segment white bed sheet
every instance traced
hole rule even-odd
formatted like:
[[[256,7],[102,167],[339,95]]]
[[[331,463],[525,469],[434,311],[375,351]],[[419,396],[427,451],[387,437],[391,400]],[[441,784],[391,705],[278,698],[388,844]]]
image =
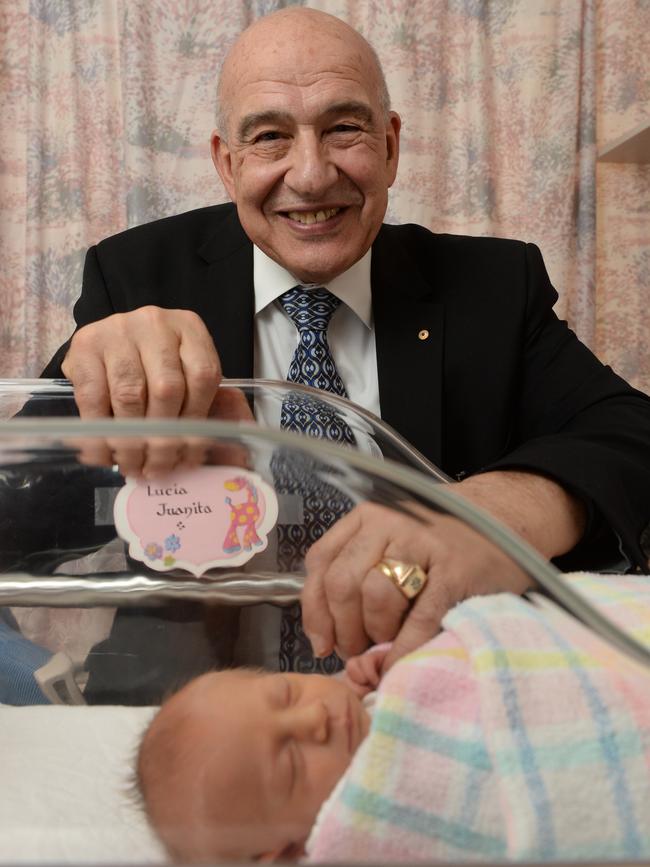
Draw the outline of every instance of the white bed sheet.
[[[134,864],[167,864],[168,860],[131,791],[132,768],[139,739],[156,708],[44,706],[17,708],[0,705],[0,864]]]

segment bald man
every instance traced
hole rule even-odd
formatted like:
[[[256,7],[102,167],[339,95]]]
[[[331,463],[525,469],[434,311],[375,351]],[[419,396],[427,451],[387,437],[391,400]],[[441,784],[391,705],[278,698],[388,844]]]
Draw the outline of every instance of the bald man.
[[[298,337],[276,299],[297,283],[324,286],[342,301],[328,332],[335,363],[351,399],[380,414],[433,461],[461,480],[456,489],[517,531],[547,558],[568,556],[571,566],[624,561],[638,570],[648,566],[640,536],[650,520],[650,402],[599,363],[551,311],[557,297],[536,247],[513,241],[433,235],[422,227],[382,225],[399,160],[400,117],[390,107],[384,77],[374,51],[356,31],[332,16],[305,8],[290,8],[260,19],[241,35],[226,58],[219,82],[219,120],[211,139],[212,161],[233,203],[207,208],[135,228],[102,242],[88,251],[81,297],[75,307],[77,331],[46,368],[45,376],[66,375],[73,383],[81,417],[206,417],[221,376],[285,378]],[[399,630],[405,599],[381,572],[366,563],[360,571],[332,579],[319,549],[312,558],[304,603],[306,626],[318,652],[356,653],[370,640],[391,638]],[[421,627],[399,651],[435,632],[444,610],[465,596],[498,588],[522,591],[527,583],[516,570],[482,574],[479,540],[462,532],[451,541],[440,537],[440,562],[449,566],[414,603]],[[366,630],[366,606],[373,606],[373,631]]]

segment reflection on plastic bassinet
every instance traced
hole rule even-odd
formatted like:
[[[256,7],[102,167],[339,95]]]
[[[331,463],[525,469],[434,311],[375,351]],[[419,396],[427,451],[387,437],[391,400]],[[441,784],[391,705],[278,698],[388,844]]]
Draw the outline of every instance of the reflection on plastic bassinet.
[[[66,654],[71,664],[65,673],[62,658],[49,670],[49,693],[76,702],[80,697],[71,687],[73,680],[94,703],[154,703],[185,679],[200,671],[240,663],[276,667],[279,607],[293,603],[300,595],[305,544],[287,569],[286,559],[279,556],[275,525],[251,551],[217,561],[218,566],[192,572],[178,566],[185,550],[162,550],[181,543],[201,515],[191,515],[182,533],[178,528],[186,518],[172,511],[202,508],[191,491],[177,502],[169,498],[185,448],[192,448],[209,473],[234,464],[233,474],[252,473],[277,501],[277,524],[297,529],[305,493],[326,490],[331,521],[360,503],[375,502],[399,512],[415,511],[418,504],[457,516],[493,539],[567,607],[581,606],[581,601],[562,581],[558,572],[510,534],[455,497],[446,477],[378,419],[342,399],[299,387],[306,397],[340,415],[354,432],[356,448],[343,448],[276,430],[287,383],[229,381],[224,388],[230,399],[223,402],[227,419],[202,422],[82,422],[74,417],[73,393],[66,384],[33,382],[0,382],[0,406],[9,418],[0,429],[0,497],[3,515],[0,533],[0,605],[13,612],[5,617],[5,632],[16,642],[21,638],[27,672],[43,667],[47,655]],[[149,486],[159,510],[170,514],[160,540],[138,539],[116,531],[114,509],[125,483],[119,467],[124,456],[152,454],[163,443],[174,471],[164,485]],[[584,605],[579,613],[596,628],[641,656],[645,654]],[[294,493],[278,492],[277,455],[293,479]],[[231,487],[220,498],[232,510],[245,502],[246,490]],[[215,533],[213,520],[204,535]],[[115,619],[109,609],[120,609]]]
[[[0,535],[0,605],[11,608],[26,649],[29,641],[41,646],[40,654],[58,654],[57,664],[49,667],[45,688],[60,701],[79,701],[70,684],[78,681],[87,700],[98,702],[151,703],[195,672],[240,661],[273,668],[273,640],[259,646],[256,636],[277,630],[278,606],[295,602],[301,591],[301,555],[288,567],[277,558],[275,528],[267,535],[265,547],[250,557],[227,559],[201,576],[184,568],[163,568],[146,553],[134,554],[135,541],[121,538],[115,529],[114,504],[124,482],[119,441],[133,445],[133,437],[140,437],[145,455],[151,446],[152,426],[138,423],[119,431],[119,423],[83,424],[76,418],[72,389],[63,382],[0,382],[0,413],[8,418],[0,442],[0,495],[6,516]],[[301,495],[277,491],[273,464],[280,453],[286,470],[314,490],[316,476],[331,474],[326,490],[334,491],[340,480],[343,511],[366,498],[362,487],[349,500],[347,486],[358,486],[362,476],[350,480],[345,464],[330,466],[283,444],[265,438],[270,426],[278,426],[282,402],[288,391],[286,383],[230,381],[223,385],[225,417],[233,420],[167,427],[166,434],[175,449],[195,448],[196,437],[203,437],[204,450],[199,459],[212,469],[231,464],[258,474],[259,484],[270,484],[279,503],[278,523],[293,526]],[[358,453],[372,459],[390,459],[418,469],[435,483],[449,479],[377,418],[342,399],[294,386],[290,394],[298,392],[340,416],[354,433]],[[24,654],[24,674],[34,691],[34,667]],[[234,509],[245,494],[235,490],[225,498]],[[169,539],[179,540],[178,522],[172,521]],[[165,559],[181,560],[182,551],[164,551]],[[105,609],[119,608],[119,616],[108,622]],[[179,507],[162,496],[160,509]],[[25,691],[14,695],[14,704],[27,700]],[[163,552],[164,538],[148,544]],[[112,451],[105,446],[110,434]]]

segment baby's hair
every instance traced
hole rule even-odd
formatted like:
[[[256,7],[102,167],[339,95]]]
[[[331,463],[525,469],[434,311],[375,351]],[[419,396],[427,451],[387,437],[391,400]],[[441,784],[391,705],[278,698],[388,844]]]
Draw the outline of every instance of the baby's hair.
[[[174,861],[190,863],[193,857],[186,847],[192,845],[191,836],[183,832],[183,828],[163,828],[154,818],[156,797],[162,792],[174,792],[176,772],[190,762],[193,751],[197,748],[192,738],[177,736],[191,722],[195,712],[192,704],[180,708],[177,703],[171,713],[160,716],[167,706],[180,692],[198,682],[207,675],[203,675],[189,680],[166,697],[163,703],[145,730],[136,749],[130,781],[127,785],[129,797],[143,812],[150,826],[161,840],[169,855]],[[270,674],[268,670],[252,667],[242,667],[223,671],[249,672],[252,676]],[[201,792],[202,788],[197,779],[197,792]],[[163,763],[159,760],[162,755],[169,760]],[[213,671],[206,674],[215,675],[223,672]]]
[[[124,784],[123,794],[125,798],[133,808],[147,817],[146,804],[142,792],[140,775],[138,769],[138,756],[142,740],[142,738],[137,746],[133,751],[132,756],[131,766]]]
[[[194,747],[190,739],[177,736],[192,715],[188,708],[176,709],[171,716],[160,716],[167,702],[182,690],[178,689],[161,707],[152,720],[142,736],[135,759],[134,777],[136,790],[139,795],[149,824],[157,833],[171,858],[176,861],[186,860],[187,853],[175,844],[176,835],[167,833],[154,820],[155,801],[161,792],[173,791],[175,784],[173,769],[180,769]],[[161,767],[160,756],[172,758]]]

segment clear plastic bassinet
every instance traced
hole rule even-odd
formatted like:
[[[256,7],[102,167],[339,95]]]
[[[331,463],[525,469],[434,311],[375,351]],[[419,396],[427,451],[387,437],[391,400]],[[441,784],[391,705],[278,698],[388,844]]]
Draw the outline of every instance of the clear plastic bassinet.
[[[283,613],[299,600],[305,574],[304,557],[313,536],[295,531],[319,513],[324,533],[346,514],[371,503],[397,519],[407,515],[422,527],[442,516],[470,526],[519,566],[547,593],[623,653],[646,665],[650,655],[643,645],[617,627],[524,542],[454,493],[454,484],[379,419],[339,398],[271,381],[226,381],[215,418],[205,421],[82,421],[75,417],[73,391],[67,383],[31,381],[0,381],[0,633],[0,727],[24,728],[25,750],[19,759],[16,749],[3,775],[43,772],[42,752],[29,746],[53,728],[48,712],[76,707],[77,716],[58,716],[55,727],[65,772],[88,756],[88,731],[126,732],[127,741],[166,696],[201,673],[242,665],[278,670]],[[67,793],[91,805],[89,818],[78,803],[51,820],[27,794],[22,821],[16,820],[18,797],[2,828],[12,852],[2,863],[15,863],[17,851],[34,864],[49,850],[59,860],[83,861],[84,846],[90,860],[103,860],[98,853],[125,863],[165,858],[145,826],[116,846],[113,825],[124,804],[110,811],[91,784],[88,795]],[[353,432],[353,448],[279,431],[281,406],[290,391],[331,411]],[[59,848],[33,830],[38,827],[60,836],[66,823],[72,827]],[[106,773],[112,773],[105,749],[94,744]],[[133,744],[120,757],[129,762]],[[124,786],[119,774],[109,785]]]

